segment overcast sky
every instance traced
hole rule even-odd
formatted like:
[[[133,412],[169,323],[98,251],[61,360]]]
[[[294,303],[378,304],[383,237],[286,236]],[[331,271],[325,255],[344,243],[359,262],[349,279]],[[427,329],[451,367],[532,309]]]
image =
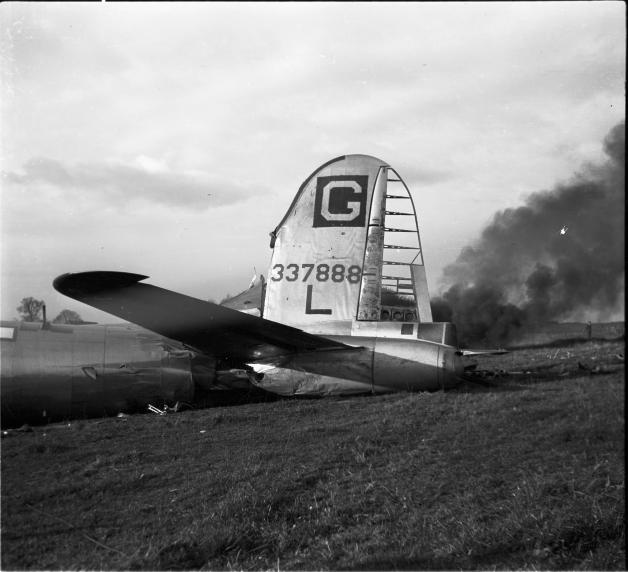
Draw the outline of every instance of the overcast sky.
[[[520,205],[527,193],[550,188],[602,154],[602,137],[624,117],[625,7],[623,2],[411,3],[0,3],[2,76],[1,105],[2,319],[14,318],[19,301],[27,295],[46,300],[51,318],[64,308],[76,309],[85,319],[116,320],[53,292],[51,281],[60,273],[90,270],[120,270],[150,275],[150,283],[205,299],[218,299],[247,287],[255,268],[266,275],[270,256],[268,233],[280,222],[301,182],[319,165],[339,154],[366,153],[390,162],[410,187],[416,204],[431,294],[437,294],[441,270],[474,238],[496,210]]]

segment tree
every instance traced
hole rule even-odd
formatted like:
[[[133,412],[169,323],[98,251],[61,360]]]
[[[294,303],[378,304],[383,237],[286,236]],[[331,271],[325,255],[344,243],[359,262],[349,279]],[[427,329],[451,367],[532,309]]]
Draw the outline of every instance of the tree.
[[[68,309],[64,309],[54,318],[53,323],[60,324],[80,324],[84,323],[80,315],[76,312]]]
[[[16,307],[23,322],[38,322],[42,321],[41,313],[45,305],[44,301],[36,299],[32,297],[27,297],[22,299],[20,306]]]

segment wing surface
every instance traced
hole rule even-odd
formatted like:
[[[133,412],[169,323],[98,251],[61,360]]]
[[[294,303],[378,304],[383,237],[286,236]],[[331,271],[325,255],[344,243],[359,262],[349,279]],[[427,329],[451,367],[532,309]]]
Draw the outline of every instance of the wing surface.
[[[196,350],[230,362],[252,362],[297,352],[336,349],[352,349],[350,346],[308,333],[298,329],[141,282],[147,276],[118,272],[95,271],[61,275],[54,280],[53,285],[56,290],[67,296],[172,339],[177,340]]]

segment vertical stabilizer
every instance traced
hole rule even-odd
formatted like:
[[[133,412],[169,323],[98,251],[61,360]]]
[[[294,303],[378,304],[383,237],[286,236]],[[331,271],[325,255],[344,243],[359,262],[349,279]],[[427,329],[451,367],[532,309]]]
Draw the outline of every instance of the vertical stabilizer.
[[[271,234],[271,246],[273,250],[270,275],[267,284],[264,309],[264,318],[322,333],[350,333],[352,322],[356,319],[362,276],[368,224],[375,185],[380,169],[388,165],[377,158],[364,155],[349,155],[334,159],[317,169],[301,186],[283,220]]]
[[[272,260],[264,301],[264,317],[321,334],[356,335],[372,330],[378,336],[424,335],[410,323],[432,324],[432,317],[422,250],[414,201],[405,183],[394,169],[379,159],[364,155],[348,155],[330,161],[319,168],[302,184],[283,220],[271,234]],[[397,326],[391,322],[403,322],[406,327]]]

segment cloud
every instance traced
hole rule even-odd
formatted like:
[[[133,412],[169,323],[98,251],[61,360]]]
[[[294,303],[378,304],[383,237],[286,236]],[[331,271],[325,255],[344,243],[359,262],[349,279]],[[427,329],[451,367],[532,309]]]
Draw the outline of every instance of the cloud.
[[[455,172],[425,167],[420,167],[410,164],[394,166],[392,168],[396,168],[407,184],[426,184],[438,183],[450,180],[455,177]]]
[[[121,210],[130,202],[141,201],[187,209],[197,210],[232,204],[246,200],[252,196],[253,190],[245,187],[233,181],[222,180],[201,172],[188,173],[174,172],[159,167],[159,163],[145,156],[140,156],[134,165],[115,162],[87,163],[67,165],[57,160],[44,157],[34,158],[25,163],[21,173],[11,172],[5,173],[6,180],[22,188],[37,185],[46,184],[61,192],[64,197],[70,199],[88,195],[91,201],[104,201],[110,206],[118,206]]]

